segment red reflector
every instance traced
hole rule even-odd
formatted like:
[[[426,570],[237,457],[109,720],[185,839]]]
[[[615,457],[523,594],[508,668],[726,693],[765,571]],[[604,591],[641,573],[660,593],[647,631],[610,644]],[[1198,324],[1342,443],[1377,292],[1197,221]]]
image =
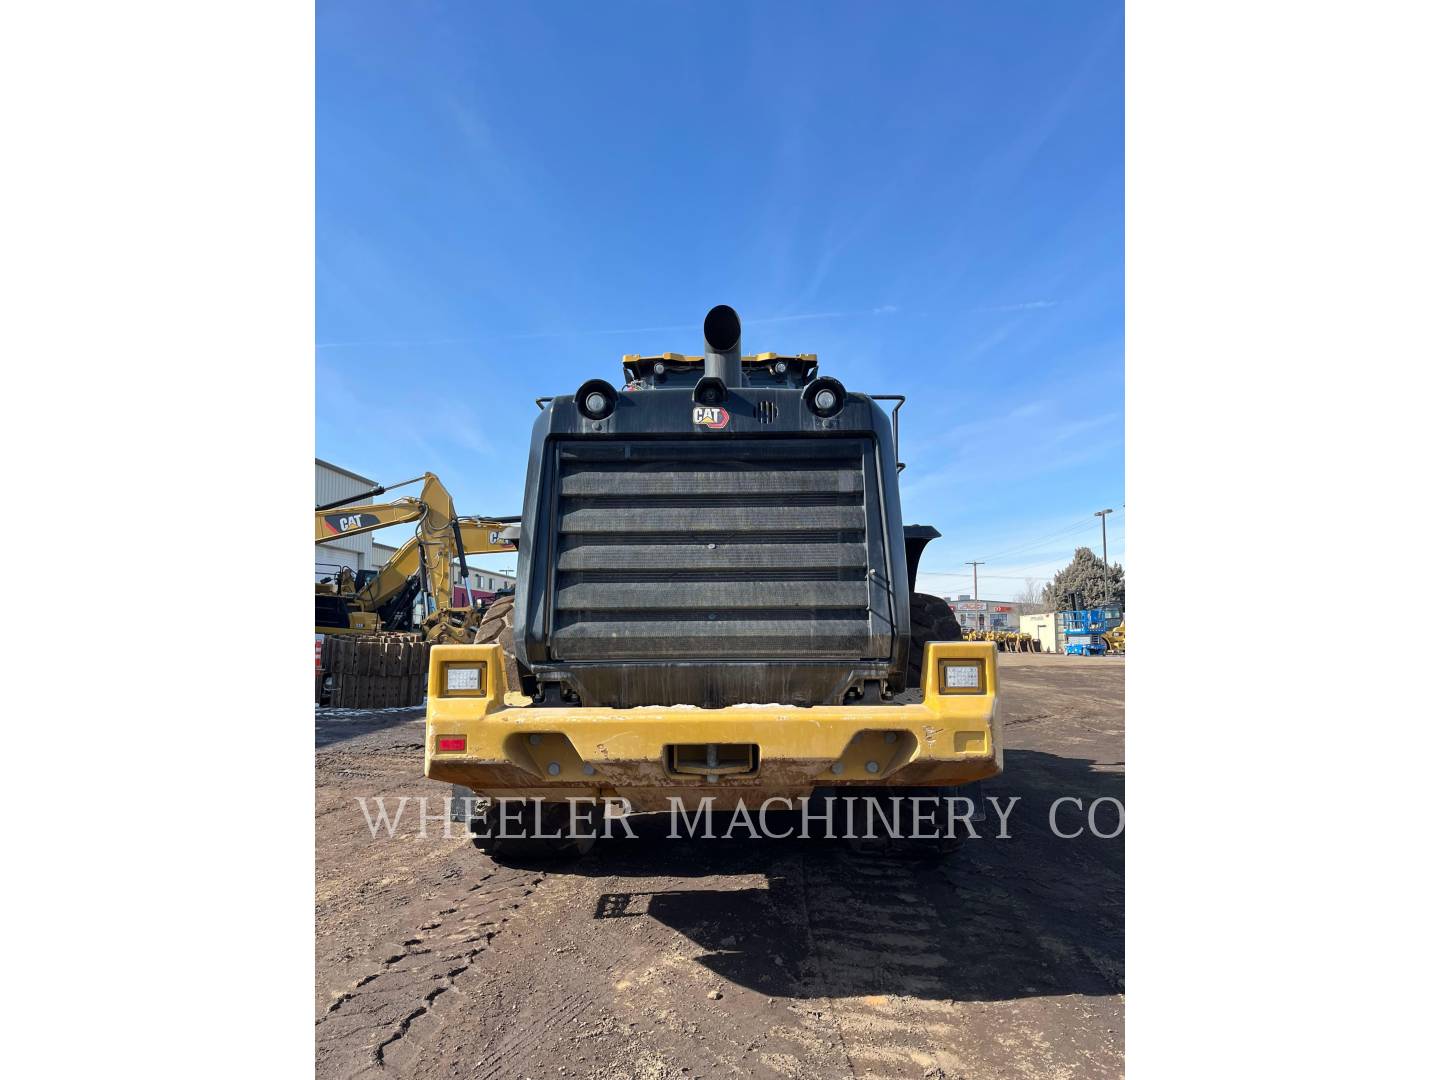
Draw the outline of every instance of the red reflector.
[[[463,752],[466,748],[466,736],[463,735],[459,736],[443,736],[438,739],[438,750],[444,752]]]

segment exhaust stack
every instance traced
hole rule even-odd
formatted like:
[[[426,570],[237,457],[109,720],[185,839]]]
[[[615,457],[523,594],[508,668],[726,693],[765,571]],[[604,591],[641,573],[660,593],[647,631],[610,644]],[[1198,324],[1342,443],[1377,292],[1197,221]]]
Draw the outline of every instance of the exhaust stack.
[[[741,356],[741,325],[739,316],[729,305],[718,305],[710,310],[704,320],[703,329],[705,341],[704,372],[706,378],[717,378],[730,388],[739,388],[743,383]]]

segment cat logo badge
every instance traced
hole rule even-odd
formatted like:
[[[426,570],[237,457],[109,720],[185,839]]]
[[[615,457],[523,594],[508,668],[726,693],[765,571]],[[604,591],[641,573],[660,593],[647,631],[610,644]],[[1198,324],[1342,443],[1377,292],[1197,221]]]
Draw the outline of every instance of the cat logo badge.
[[[713,406],[696,406],[693,411],[693,423],[714,430],[722,429],[727,426],[730,416],[725,408]]]
[[[323,519],[326,530],[332,535],[338,535],[359,529],[379,527],[380,520],[376,515],[362,513],[327,515]]]

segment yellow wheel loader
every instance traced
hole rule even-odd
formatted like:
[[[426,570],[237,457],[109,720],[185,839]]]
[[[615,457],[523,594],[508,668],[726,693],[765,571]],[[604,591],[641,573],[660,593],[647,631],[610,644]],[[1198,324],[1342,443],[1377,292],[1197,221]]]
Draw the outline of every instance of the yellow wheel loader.
[[[1125,654],[1125,625],[1122,620],[1116,627],[1101,634],[1110,653],[1121,655]]]
[[[935,528],[903,524],[898,488],[898,395],[863,395],[820,373],[814,355],[741,354],[739,316],[720,305],[704,320],[705,355],[625,356],[623,386],[592,378],[571,394],[542,399],[531,439],[514,608],[492,622],[481,643],[437,645],[431,652],[424,768],[427,777],[452,783],[470,800],[454,800],[484,849],[501,858],[578,853],[593,843],[594,817],[570,831],[551,828],[591,800],[622,799],[634,811],[758,808],[768,800],[823,796],[842,803],[866,795],[939,799],[1002,770],[995,643],[964,640],[945,600],[915,591],[917,563]],[[531,799],[536,810],[505,817],[505,803]]]

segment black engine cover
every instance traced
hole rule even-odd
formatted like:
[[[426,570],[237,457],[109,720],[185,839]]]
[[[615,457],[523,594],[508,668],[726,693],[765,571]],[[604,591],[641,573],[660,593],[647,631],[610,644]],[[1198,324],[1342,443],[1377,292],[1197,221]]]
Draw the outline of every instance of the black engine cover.
[[[907,576],[890,420],[868,396],[851,394],[839,415],[823,420],[804,406],[800,390],[746,387],[730,391],[720,405],[698,406],[687,389],[645,389],[621,394],[613,414],[599,421],[581,415],[572,397],[559,397],[537,418],[532,441],[518,568],[515,645],[520,662],[541,681],[571,689],[583,704],[613,706],[693,704],[710,707],[749,702],[811,705],[839,702],[848,688],[867,680],[902,681],[909,638]]]

